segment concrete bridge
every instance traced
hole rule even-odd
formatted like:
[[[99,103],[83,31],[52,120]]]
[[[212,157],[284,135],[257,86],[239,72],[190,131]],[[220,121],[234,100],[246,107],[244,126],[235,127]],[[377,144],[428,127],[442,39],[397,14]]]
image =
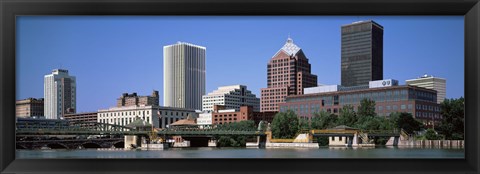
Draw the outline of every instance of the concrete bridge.
[[[30,137],[59,136],[76,136],[80,135],[84,136],[93,135],[106,136],[125,137],[122,141],[125,145],[119,145],[120,141],[114,142],[105,139],[77,140],[51,140],[29,141],[17,141],[17,149],[35,149],[44,147],[55,148],[66,148],[70,149],[94,147],[99,148],[108,148],[114,145],[120,147],[126,147],[132,144],[137,146],[141,144],[141,139],[149,139],[154,133],[156,137],[162,137],[163,139],[175,136],[180,136],[187,140],[194,142],[192,145],[197,146],[208,146],[209,141],[218,136],[240,135],[243,136],[265,136],[264,132],[252,130],[236,130],[214,129],[184,128],[186,129],[165,129],[152,131],[151,129],[140,129],[104,123],[87,123],[64,120],[22,120],[17,122],[17,126],[16,133],[17,137]],[[124,142],[129,142],[126,146]]]
[[[73,149],[96,148],[109,148],[113,147],[118,148],[124,148],[124,138],[100,138],[98,139],[54,139],[32,140],[16,140],[16,149],[40,149],[44,148],[57,149]]]

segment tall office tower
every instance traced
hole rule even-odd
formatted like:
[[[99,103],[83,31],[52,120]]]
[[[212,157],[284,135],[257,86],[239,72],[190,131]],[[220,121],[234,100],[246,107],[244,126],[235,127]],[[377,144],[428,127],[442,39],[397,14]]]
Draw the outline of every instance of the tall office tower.
[[[44,110],[45,118],[50,119],[58,119],[63,118],[63,114],[70,114],[76,112],[76,80],[75,76],[71,76],[68,74],[68,70],[58,69],[53,69],[52,73],[44,76]]]
[[[433,75],[429,75],[425,74],[425,75],[415,79],[412,79],[406,80],[406,84],[408,85],[421,87],[429,89],[432,89],[437,91],[437,103],[440,103],[444,101],[446,96],[446,79],[432,76]]]
[[[202,96],[206,94],[205,70],[206,48],[201,46],[183,42],[179,42],[176,44],[164,46],[164,106],[202,110]]]
[[[271,111],[275,112],[279,111],[278,103],[284,103],[287,95],[299,95],[303,94],[303,89],[309,87],[313,87],[317,86],[317,76],[311,73],[311,66],[301,48],[294,44],[292,39],[288,38],[285,44],[270,60],[267,66],[267,88],[261,88],[261,103],[260,112],[267,112]]]
[[[234,109],[238,111],[241,106],[252,106],[253,111],[260,112],[260,99],[255,96],[245,85],[234,85],[230,86],[224,86],[220,87],[207,95],[203,95],[203,111],[214,111],[213,105],[223,105],[227,109]]]
[[[341,86],[349,86],[368,85],[369,81],[382,80],[383,76],[383,26],[382,26],[372,20],[356,22],[341,27]]]

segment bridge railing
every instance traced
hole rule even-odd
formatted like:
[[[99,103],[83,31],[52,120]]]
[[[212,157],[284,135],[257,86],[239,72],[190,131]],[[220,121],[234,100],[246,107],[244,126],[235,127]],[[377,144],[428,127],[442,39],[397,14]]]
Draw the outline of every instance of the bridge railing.
[[[133,128],[123,126],[104,123],[92,122],[84,122],[64,120],[35,120],[27,122],[28,121],[16,122],[16,132],[32,132],[39,131],[36,133],[47,132],[70,132],[68,133],[77,132],[103,132],[107,133],[120,132],[134,132],[139,131]]]
[[[374,134],[389,135],[400,135],[400,132],[396,130],[363,130],[362,132],[369,134]]]
[[[182,135],[259,135],[264,134],[266,133],[258,131],[250,130],[225,130],[207,129],[165,129],[157,131],[157,134]]]
[[[153,132],[150,130],[140,130],[128,127],[117,125],[104,123],[92,122],[84,122],[64,120],[35,120],[30,122],[17,122],[17,134],[89,134],[126,134],[147,135]],[[181,128],[177,128],[173,129],[166,129],[156,130],[155,133],[161,135],[161,134],[178,135],[264,135],[265,132],[258,131],[254,129],[244,129],[246,130],[238,129],[219,129]]]

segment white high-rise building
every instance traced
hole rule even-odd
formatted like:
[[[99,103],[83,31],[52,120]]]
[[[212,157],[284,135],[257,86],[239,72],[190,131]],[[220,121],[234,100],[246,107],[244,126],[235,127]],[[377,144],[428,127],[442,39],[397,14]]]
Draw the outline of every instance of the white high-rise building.
[[[44,112],[45,118],[50,119],[59,119],[63,118],[63,115],[69,113],[76,113],[76,80],[75,76],[71,76],[68,74],[68,70],[58,69],[53,69],[52,73],[44,76]]]
[[[260,99],[254,94],[249,90],[247,90],[247,87],[243,85],[234,85],[230,86],[224,86],[220,87],[207,95],[203,95],[203,111],[213,111],[213,105],[224,105],[226,109],[232,109],[239,110],[241,106],[252,106],[254,111],[260,111]]]
[[[200,110],[202,107],[202,97],[206,92],[206,73],[205,69],[206,51],[205,47],[183,42],[179,42],[176,44],[164,46],[164,106],[170,107],[174,107]]]
[[[430,75],[425,74],[425,75],[415,79],[406,80],[406,84],[409,85],[421,87],[428,89],[432,89],[437,91],[437,103],[440,103],[444,101],[446,96],[446,79],[432,76]]]

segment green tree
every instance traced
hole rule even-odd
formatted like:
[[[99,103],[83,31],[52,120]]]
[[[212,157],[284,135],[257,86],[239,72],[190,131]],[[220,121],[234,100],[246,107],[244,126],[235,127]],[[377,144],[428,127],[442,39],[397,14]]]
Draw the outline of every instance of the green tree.
[[[299,122],[300,130],[309,130],[310,128],[310,124],[308,120],[306,119],[299,119]]]
[[[217,146],[222,147],[242,147],[246,146],[246,141],[247,137],[242,135],[232,135],[228,136],[224,136],[216,137],[218,141],[217,142]],[[258,128],[259,127],[255,126],[254,121],[250,120],[244,120],[246,121],[235,122],[219,125],[214,129],[223,130],[235,130],[254,131],[258,129]]]
[[[364,117],[361,121],[357,123],[354,127],[364,130],[380,130],[381,128],[382,121],[380,117],[372,117],[368,116],[370,117]]]
[[[298,132],[299,130],[299,119],[296,114],[293,111],[289,110],[286,112],[280,112],[276,114],[271,124],[271,126],[272,134],[273,138],[291,138],[295,136]]]
[[[235,141],[232,137],[228,136],[222,136],[218,139],[217,144],[217,146],[222,147],[235,147],[239,146],[238,142]]]
[[[324,129],[331,128],[336,126],[338,121],[337,120],[337,116],[334,115],[330,113],[323,111],[322,111],[318,113],[314,113],[314,114],[311,120],[311,128],[314,129]],[[317,138],[317,142],[319,143],[319,146],[326,146],[329,144],[328,137],[322,136]]]
[[[349,126],[351,127],[355,125],[358,119],[356,114],[352,105],[344,105],[340,110],[339,116],[338,117],[338,121],[337,125],[344,125]]]
[[[465,114],[464,110],[465,102],[463,97],[456,99],[446,99],[440,104],[441,114],[443,118],[442,122],[437,126],[435,128],[439,133],[445,136],[445,139],[452,140],[464,140],[464,128]]]
[[[333,114],[323,111],[319,112],[321,113],[314,113],[314,115],[311,120],[311,128],[314,129],[324,129],[331,128],[337,126],[337,121],[338,117]]]
[[[395,118],[389,117],[391,118],[379,117],[378,116],[380,123],[379,130],[392,130],[397,129],[395,123]]]
[[[403,129],[405,131],[410,134],[414,133],[414,131],[418,131],[422,129],[423,127],[423,123],[420,122],[413,118],[412,114],[404,112],[400,112],[402,113],[397,113],[391,114],[391,118],[395,127],[399,129]]]
[[[375,113],[375,101],[373,100],[367,99],[369,98],[365,98],[360,101],[360,105],[358,106],[358,110],[357,114],[360,118],[363,117],[370,117],[377,116],[377,113]]]
[[[436,130],[430,129],[428,129],[425,134],[426,135],[424,135],[427,140],[437,140],[441,139],[441,136],[437,135],[438,134],[434,131]]]

